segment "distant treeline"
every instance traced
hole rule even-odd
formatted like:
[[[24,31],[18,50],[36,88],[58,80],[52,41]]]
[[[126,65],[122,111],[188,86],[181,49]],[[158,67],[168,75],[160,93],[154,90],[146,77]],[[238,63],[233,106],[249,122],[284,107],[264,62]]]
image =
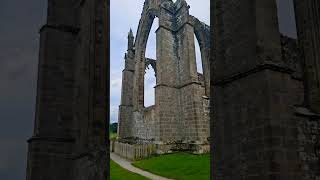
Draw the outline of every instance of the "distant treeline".
[[[117,131],[118,123],[113,123],[109,125],[110,133],[117,133]]]

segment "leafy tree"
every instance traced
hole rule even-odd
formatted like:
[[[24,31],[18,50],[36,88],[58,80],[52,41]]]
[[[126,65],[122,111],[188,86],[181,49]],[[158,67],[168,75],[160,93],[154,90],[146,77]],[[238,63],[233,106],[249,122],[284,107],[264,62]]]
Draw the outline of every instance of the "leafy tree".
[[[112,123],[111,125],[110,123],[109,130],[110,128],[110,133],[117,133],[117,131],[118,123]]]

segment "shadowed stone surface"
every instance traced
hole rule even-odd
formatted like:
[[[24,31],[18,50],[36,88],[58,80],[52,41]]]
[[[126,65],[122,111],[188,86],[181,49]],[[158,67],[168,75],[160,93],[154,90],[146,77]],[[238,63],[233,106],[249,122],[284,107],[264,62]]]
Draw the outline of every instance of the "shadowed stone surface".
[[[318,82],[316,74],[320,71],[315,63],[319,61],[319,37],[319,23],[319,3],[315,1],[295,1],[299,41],[283,36],[279,32],[279,28],[277,20],[277,9],[275,0],[262,0],[256,1],[244,0],[240,1],[226,0],[217,0],[212,3],[213,11],[213,56],[210,62],[212,91],[211,102],[213,109],[211,116],[212,142],[212,179],[219,180],[257,179],[272,180],[278,179],[315,180],[320,178],[319,173],[320,162],[319,157],[319,125],[318,96],[320,92],[317,87]]]
[[[38,82],[36,115],[34,131],[32,138],[28,140],[29,144],[27,171],[27,180],[92,180],[105,180],[108,176],[108,164],[107,134],[108,124],[106,120],[107,98],[108,94],[106,81],[108,77],[107,70],[107,48],[108,43],[107,32],[108,19],[106,15],[108,7],[107,1],[99,0],[86,1],[66,0],[48,0],[48,7],[47,24],[40,29],[41,38],[40,44]]]

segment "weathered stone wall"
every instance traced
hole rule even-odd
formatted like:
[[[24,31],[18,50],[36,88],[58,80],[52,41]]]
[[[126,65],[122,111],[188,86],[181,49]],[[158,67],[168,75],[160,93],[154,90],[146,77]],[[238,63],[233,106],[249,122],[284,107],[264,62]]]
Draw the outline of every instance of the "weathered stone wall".
[[[208,88],[209,76],[208,61],[209,43],[208,38],[204,38],[208,33],[208,26],[193,17],[189,15],[189,7],[185,1],[178,1],[174,3],[170,1],[152,0],[146,0],[139,24],[134,46],[134,57],[135,63],[134,74],[134,78],[128,81],[129,77],[123,74],[123,85],[122,89],[123,99],[131,97],[127,92],[133,80],[133,106],[132,119],[125,119],[128,115],[122,115],[124,110],[120,109],[119,130],[126,128],[132,130],[130,136],[143,139],[152,139],[161,144],[174,143],[179,141],[188,142],[193,142],[197,141],[206,142],[209,135],[209,123],[208,114],[204,112],[208,105],[204,101],[202,97],[206,95]],[[159,27],[156,32],[157,38],[157,58],[154,63],[156,74],[155,101],[155,106],[147,108],[143,107],[144,76],[145,64],[150,63],[148,58],[144,58],[147,39],[151,28],[152,22],[156,15],[159,19]],[[204,59],[202,64],[205,64],[204,75],[199,76],[196,68],[194,36],[195,33],[200,42],[202,56]]]
[[[167,152],[176,145],[171,145],[179,142],[188,143],[200,142],[207,143],[209,135],[208,101],[208,97],[210,82],[209,71],[209,60],[210,42],[208,37],[209,33],[209,27],[196,18],[189,15],[189,7],[185,1],[181,0],[176,2],[161,0],[147,0],[145,2],[136,37],[134,47],[135,51],[134,55],[135,63],[133,83],[133,111],[131,120],[123,118],[122,107],[120,111],[119,130],[127,128],[132,130],[131,137],[152,140],[158,144],[163,144]],[[150,63],[150,59],[144,57],[147,40],[154,17],[159,17],[159,27],[156,32],[157,54],[156,60],[152,61],[156,74],[155,101],[155,106],[145,108],[143,102],[145,65]],[[195,45],[194,34],[199,42],[204,68],[204,75],[199,75],[196,68]],[[124,95],[126,91],[131,85],[131,81],[127,83],[127,75],[123,80],[122,94]],[[122,98],[127,98],[131,95],[126,95]]]
[[[307,109],[303,107],[296,107],[296,115],[293,120],[298,121],[298,127],[297,131],[293,132],[298,138],[298,147],[299,145],[298,151],[300,160],[302,165],[301,167],[302,173],[301,180],[312,180],[320,178],[320,174],[319,163],[320,159],[319,154],[316,154],[317,150],[319,153],[319,146],[320,128],[319,117],[311,112]]]
[[[272,0],[253,1],[218,1],[214,2],[214,51],[215,59],[212,63],[213,81],[214,90],[213,95],[213,122],[214,126],[213,133],[214,150],[213,155],[213,170],[214,179],[301,179],[301,165],[298,151],[299,147],[297,135],[298,121],[294,120],[294,105],[301,104],[303,100],[303,84],[301,79],[294,77],[295,71],[289,64],[298,64],[297,60],[285,53],[287,47],[283,47],[281,36],[278,28],[276,2]]]
[[[156,124],[155,113],[155,106],[152,106],[145,108],[141,111],[137,111],[133,112],[133,121],[132,125],[133,133],[133,137],[145,140],[154,140],[155,138],[155,134],[156,130],[155,128]]]
[[[33,138],[29,143],[28,151],[27,172],[27,179],[38,180],[48,179],[49,180],[64,180],[71,179],[72,175],[72,162],[70,158],[70,152],[72,152],[72,148],[73,142],[72,140],[57,139],[51,138],[53,139],[39,138]]]

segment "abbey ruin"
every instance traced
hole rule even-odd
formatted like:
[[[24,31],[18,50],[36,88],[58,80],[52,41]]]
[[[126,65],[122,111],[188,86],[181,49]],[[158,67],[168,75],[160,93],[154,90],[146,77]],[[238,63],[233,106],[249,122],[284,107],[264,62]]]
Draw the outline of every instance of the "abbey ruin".
[[[173,150],[189,150],[195,152],[201,153],[209,151],[209,104],[210,74],[209,63],[210,41],[210,27],[189,14],[189,7],[185,1],[145,1],[142,14],[135,39],[131,29],[128,38],[128,49],[125,55],[125,66],[122,77],[122,85],[121,104],[119,108],[119,139],[115,146],[115,152],[130,158],[134,158],[129,156],[127,151],[132,151],[130,148],[125,150],[126,144],[155,144],[154,153],[162,153],[169,152]],[[155,96],[155,105],[148,107],[144,107],[144,80],[145,70],[149,65],[154,69],[156,77]],[[156,32],[156,60],[145,57],[146,46],[151,27],[155,17],[159,18],[159,26]],[[201,51],[203,69],[203,74],[197,73],[194,34],[198,40]]]
[[[196,153],[208,152],[210,144],[212,180],[320,180],[320,4],[318,0],[293,0],[298,34],[298,39],[289,38],[280,34],[276,0],[211,0],[211,28],[189,14],[189,8],[185,0],[146,0],[136,36],[130,31],[128,38],[128,48],[125,58],[121,103],[119,111],[119,132],[120,138],[112,147],[115,152],[130,159],[142,158],[153,153],[164,153],[176,150],[186,150]],[[48,13],[47,22],[40,30],[40,45],[36,112],[33,136],[28,141],[29,145],[27,169],[27,180],[108,180],[109,146],[108,136],[109,106],[109,43],[109,0],[48,0]],[[147,66],[154,68],[156,76],[155,105],[150,107],[144,107],[144,73]],[[157,59],[145,57],[146,45],[154,17],[159,17],[159,27],[157,31]],[[203,75],[197,73],[196,68],[194,44],[194,33],[200,45],[203,68]]]

